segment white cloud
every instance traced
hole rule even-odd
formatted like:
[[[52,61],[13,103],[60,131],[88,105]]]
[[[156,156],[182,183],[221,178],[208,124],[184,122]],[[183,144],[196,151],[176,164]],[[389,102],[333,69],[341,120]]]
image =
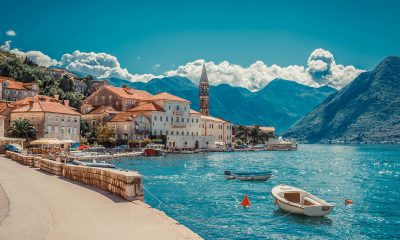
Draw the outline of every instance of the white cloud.
[[[0,47],[1,49],[12,52],[13,53],[22,57],[26,57],[37,64],[41,66],[47,67],[52,66],[58,64],[57,60],[52,59],[47,55],[45,54],[40,51],[33,50],[25,52],[24,52],[17,48],[12,49],[11,46],[12,41],[6,41]]]
[[[161,66],[161,64],[155,64],[151,67],[155,70],[158,70]]]
[[[279,78],[294,81],[306,85],[316,87],[326,85],[339,89],[346,85],[363,71],[355,68],[354,66],[349,66],[337,65],[332,54],[328,51],[321,49],[316,49],[311,54],[308,60],[308,66],[306,67],[296,65],[292,65],[284,67],[280,66],[274,64],[270,66],[261,61],[257,61],[249,66],[245,67],[225,61],[217,64],[213,62],[207,62],[206,64],[209,80],[211,84],[216,85],[223,83],[246,88],[253,91],[261,89],[274,79]],[[166,72],[167,76],[180,75],[198,81],[201,74],[202,65],[204,61],[200,59],[189,63],[183,66],[179,66],[177,69]]]
[[[339,89],[348,84],[364,70],[358,69],[351,65],[347,66],[337,64],[331,52],[321,49],[316,49],[310,55],[307,62],[307,66],[292,65],[286,66],[279,66],[275,64],[268,65],[262,61],[258,61],[248,66],[243,66],[225,61],[219,63],[209,62],[206,63],[209,81],[212,85],[216,85],[224,83],[234,86],[238,86],[246,88],[252,91],[256,91],[261,89],[274,79],[279,78],[294,81],[304,85],[316,87],[326,85]],[[92,75],[99,78],[105,78],[114,77],[128,80],[134,82],[139,81],[146,82],[154,78],[177,75],[189,78],[196,83],[200,78],[202,66],[204,60],[200,59],[190,62],[178,67],[172,66],[174,69],[166,72],[161,76],[150,74],[132,74],[127,69],[122,67],[116,57],[106,53],[84,52],[77,50],[69,54],[64,54],[59,62],[53,59],[39,51],[33,51],[23,52],[17,48],[11,49],[11,41],[6,41],[0,48],[5,49],[20,55],[26,56],[38,64],[46,67],[59,64],[61,66],[71,71],[76,71]],[[160,68],[161,64],[156,64],[151,67],[156,70]]]
[[[9,36],[13,37],[17,35],[15,31],[10,29],[11,30],[6,31],[6,35]]]
[[[105,78],[114,77],[124,79],[131,81],[139,81],[146,82],[151,79],[157,77],[161,77],[150,74],[130,74],[126,68],[122,68],[117,58],[116,57],[106,53],[85,52],[81,52],[77,50],[70,54],[64,54],[61,59],[60,65],[71,71],[76,71],[81,72],[95,76],[101,78]]]

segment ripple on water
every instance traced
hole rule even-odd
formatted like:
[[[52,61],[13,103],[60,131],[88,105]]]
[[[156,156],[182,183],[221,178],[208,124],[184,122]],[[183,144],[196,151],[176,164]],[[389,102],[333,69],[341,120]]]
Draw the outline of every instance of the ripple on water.
[[[396,207],[400,198],[399,185],[400,163],[399,158],[400,146],[344,146],[300,145],[298,152],[253,152],[217,153],[185,155],[169,155],[165,157],[127,159],[114,162],[120,168],[136,170],[148,177],[143,180],[145,187],[168,205],[161,204],[145,192],[145,199],[147,203],[164,211],[169,215],[207,239],[355,239],[400,238],[400,208]],[[274,206],[270,192],[273,186],[283,183],[291,184],[305,189],[338,206],[325,218],[312,218],[294,215],[288,215]],[[271,170],[274,176],[268,182],[252,182],[226,181],[223,175],[223,170],[246,171]],[[249,209],[239,206],[245,194],[248,194],[252,205]],[[351,198],[355,204],[344,206],[344,198]]]

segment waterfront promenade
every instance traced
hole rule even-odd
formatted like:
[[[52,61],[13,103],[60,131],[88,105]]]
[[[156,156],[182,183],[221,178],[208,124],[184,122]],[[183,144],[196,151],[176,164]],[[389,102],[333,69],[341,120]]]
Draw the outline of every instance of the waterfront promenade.
[[[0,157],[0,239],[114,239],[200,239],[200,237],[182,225],[178,224],[162,212],[152,208],[140,201],[130,202],[108,192],[42,172],[38,169],[21,165],[4,157]]]

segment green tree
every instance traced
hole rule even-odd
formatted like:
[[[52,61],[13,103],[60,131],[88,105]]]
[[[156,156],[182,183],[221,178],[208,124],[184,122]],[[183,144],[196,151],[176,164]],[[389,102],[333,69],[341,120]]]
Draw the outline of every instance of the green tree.
[[[88,122],[82,119],[80,121],[80,135],[83,137],[85,137],[89,136],[90,132],[89,126]]]
[[[97,140],[98,143],[105,146],[106,147],[111,147],[115,145],[116,141],[114,137],[114,130],[111,126],[105,125],[101,125],[97,128],[96,132],[96,136]]]
[[[36,137],[36,130],[32,124],[26,119],[15,120],[8,128],[7,131],[7,136],[11,137],[20,138],[31,139],[35,139]]]

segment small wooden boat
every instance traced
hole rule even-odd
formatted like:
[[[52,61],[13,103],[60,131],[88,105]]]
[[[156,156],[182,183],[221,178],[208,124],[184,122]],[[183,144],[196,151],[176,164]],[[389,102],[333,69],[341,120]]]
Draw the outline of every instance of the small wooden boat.
[[[237,172],[233,173],[230,171],[224,171],[225,178],[228,180],[239,179],[237,180],[248,181],[265,181],[271,178],[272,174],[271,172]]]
[[[286,185],[283,184],[276,186],[272,189],[272,194],[275,200],[275,204],[281,209],[291,213],[309,216],[324,216],[328,214],[333,210],[334,207],[335,206],[301,189]]]
[[[165,155],[164,145],[160,144],[148,144],[144,150],[143,155],[146,156],[161,156]]]
[[[75,165],[85,166],[90,167],[109,168],[116,168],[116,166],[115,165],[103,162],[99,162],[101,163],[95,161],[91,162],[84,162],[76,160],[73,160],[71,163]]]

